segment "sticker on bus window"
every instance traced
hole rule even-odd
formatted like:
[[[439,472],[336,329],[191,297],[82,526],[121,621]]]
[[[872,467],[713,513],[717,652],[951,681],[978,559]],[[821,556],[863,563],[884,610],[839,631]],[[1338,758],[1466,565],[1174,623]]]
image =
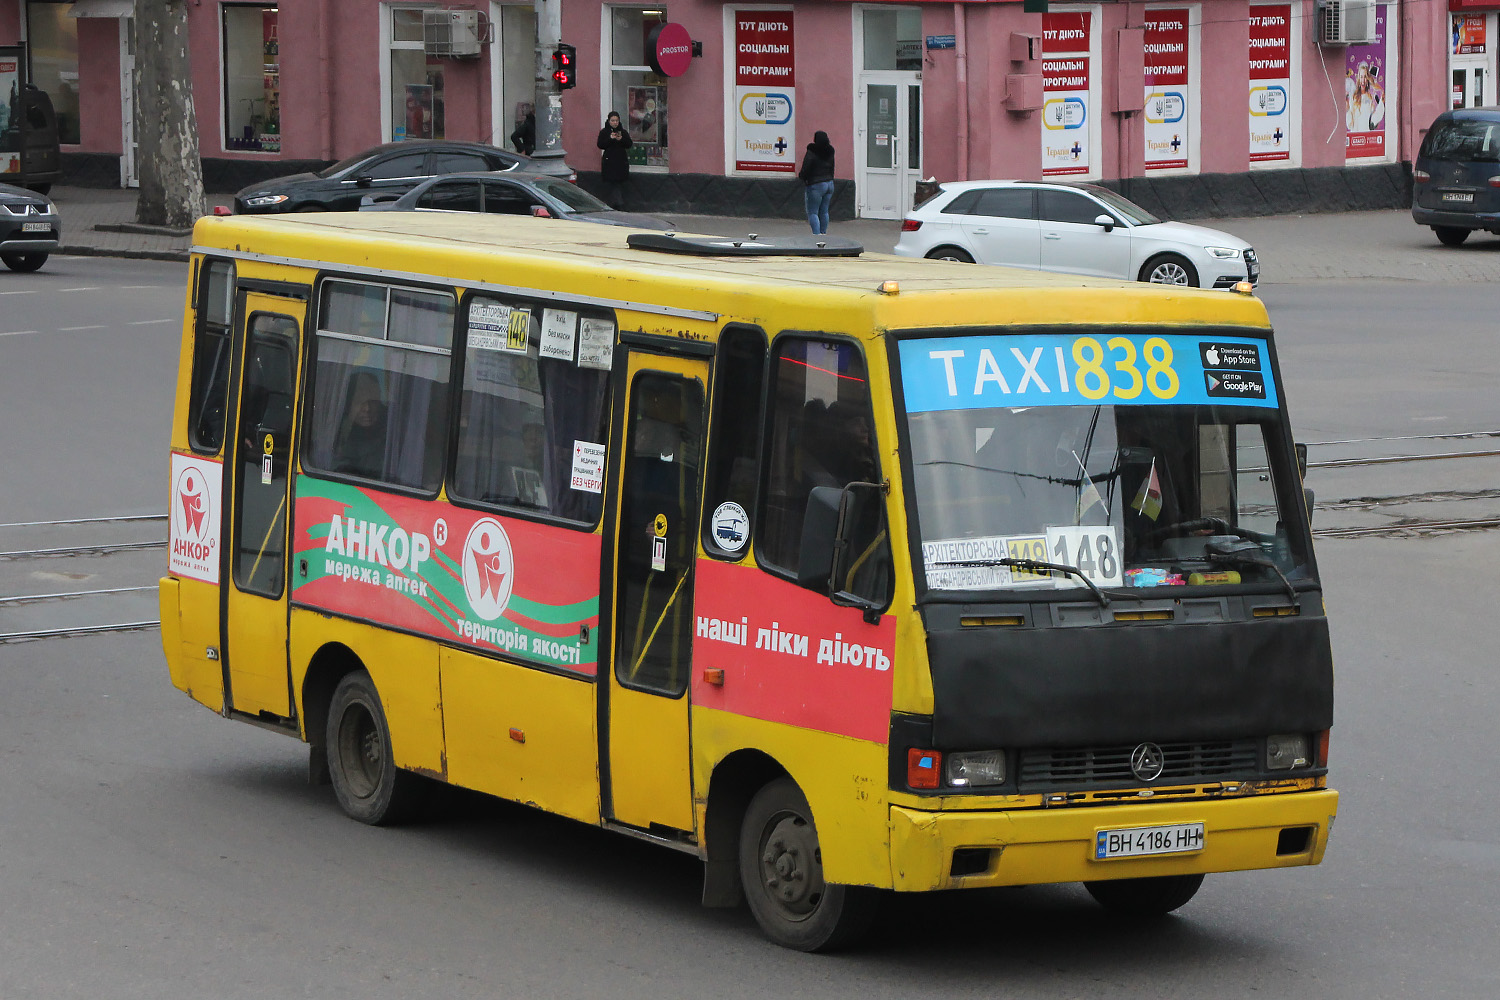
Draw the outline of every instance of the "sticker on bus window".
[[[605,444],[575,440],[573,447],[573,461],[570,485],[572,489],[594,493],[602,493],[603,489],[605,457]]]
[[[539,356],[543,358],[551,358],[572,362],[575,348],[577,317],[577,312],[549,308],[544,310],[539,351]]]
[[[579,325],[578,356],[578,366],[611,371],[615,331],[614,323],[609,320],[590,318],[582,318]]]
[[[712,540],[724,551],[737,553],[744,548],[749,536],[748,517],[742,506],[732,501],[727,501],[718,505],[714,511],[711,520]]]
[[[502,304],[475,300],[470,303],[466,344],[469,350],[499,351],[504,349],[511,308]]]
[[[528,352],[531,318],[531,309],[514,308],[510,312],[503,349],[509,353],[524,354]]]

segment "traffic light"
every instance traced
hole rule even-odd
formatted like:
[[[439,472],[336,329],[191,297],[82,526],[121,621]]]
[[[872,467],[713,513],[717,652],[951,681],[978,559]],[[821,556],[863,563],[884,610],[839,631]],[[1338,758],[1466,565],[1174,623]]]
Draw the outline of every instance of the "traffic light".
[[[560,91],[576,87],[576,50],[574,46],[559,42],[552,55],[553,65],[552,77]]]

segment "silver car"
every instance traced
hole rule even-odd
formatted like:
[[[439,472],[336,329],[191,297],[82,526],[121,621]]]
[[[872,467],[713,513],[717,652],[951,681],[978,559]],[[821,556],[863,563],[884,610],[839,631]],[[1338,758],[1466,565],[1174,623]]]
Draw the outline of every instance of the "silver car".
[[[644,229],[669,230],[678,228],[670,221],[653,216],[612,210],[609,205],[573,184],[553,176],[515,171],[453,174],[424,181],[397,200],[361,204],[360,211],[426,210],[538,216]]]
[[[0,261],[12,271],[29,272],[38,270],[60,246],[61,224],[56,207],[47,196],[33,191],[0,183]]]
[[[895,251],[898,255],[1011,266],[1198,287],[1229,288],[1242,281],[1258,282],[1260,267],[1252,246],[1226,233],[1194,225],[1162,221],[1113,191],[1096,185],[1017,181],[968,181],[942,184],[937,194],[906,215]]]

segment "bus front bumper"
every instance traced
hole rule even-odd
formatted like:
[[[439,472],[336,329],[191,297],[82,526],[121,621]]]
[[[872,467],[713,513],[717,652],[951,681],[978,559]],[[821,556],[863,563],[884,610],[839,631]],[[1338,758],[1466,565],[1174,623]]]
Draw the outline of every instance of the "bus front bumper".
[[[924,811],[896,805],[890,808],[892,879],[897,892],[1069,882],[1313,865],[1321,862],[1337,807],[1338,792],[1322,790],[1248,796],[1243,798],[1003,811]],[[1095,861],[1094,846],[1100,831],[1200,823],[1204,825],[1203,847],[1193,852]]]

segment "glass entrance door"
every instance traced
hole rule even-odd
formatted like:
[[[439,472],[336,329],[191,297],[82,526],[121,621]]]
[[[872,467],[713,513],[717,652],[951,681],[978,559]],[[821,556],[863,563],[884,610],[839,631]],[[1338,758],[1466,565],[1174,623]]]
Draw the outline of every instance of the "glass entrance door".
[[[859,217],[898,219],[911,207],[916,183],[921,177],[921,83],[922,57],[921,12],[914,8],[866,8],[861,10],[860,55],[862,70],[858,77],[856,106],[855,171]]]

